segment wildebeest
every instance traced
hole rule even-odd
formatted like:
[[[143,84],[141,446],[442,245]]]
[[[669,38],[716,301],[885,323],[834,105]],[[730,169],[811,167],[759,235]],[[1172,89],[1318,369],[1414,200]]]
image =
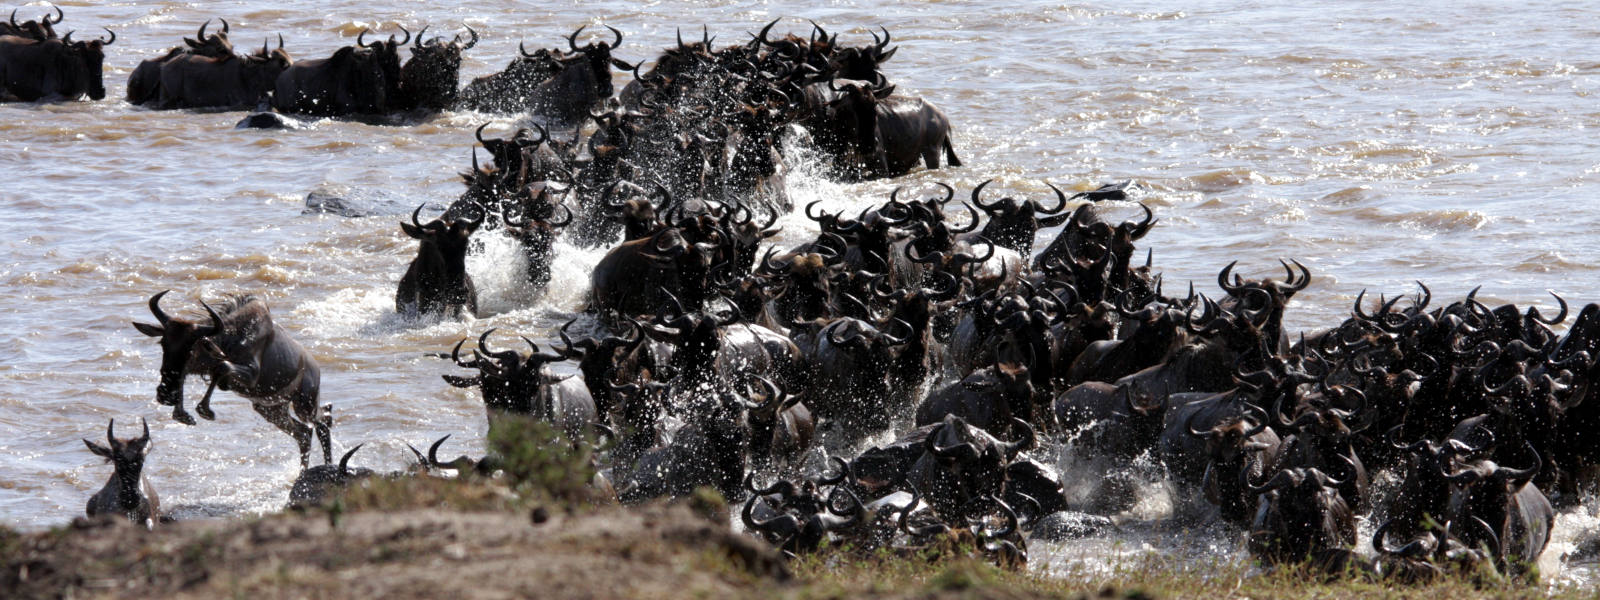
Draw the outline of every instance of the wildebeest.
[[[272,90],[280,74],[290,67],[293,60],[283,48],[281,35],[278,48],[272,51],[265,42],[258,53],[242,56],[231,54],[215,57],[192,53],[173,58],[161,65],[159,92],[155,108],[162,109],[193,108],[228,108],[237,109],[255,106]]]
[[[266,303],[251,295],[232,296],[217,309],[203,303],[209,321],[199,322],[169,317],[158,304],[170,290],[154,294],[147,303],[158,324],[132,323],[143,334],[160,339],[162,357],[156,394],[158,403],[174,406],[173,418],[188,425],[196,422],[183,408],[183,382],[189,373],[210,377],[211,383],[195,411],[207,419],[215,418],[208,405],[213,389],[232,391],[250,400],[255,411],[276,427],[294,437],[299,447],[302,468],[310,464],[311,440],[313,433],[320,439],[324,463],[331,462],[331,415],[325,406],[319,411],[320,367],[312,355],[271,319]]]
[[[462,106],[467,109],[497,112],[513,112],[528,111],[560,124],[573,124],[588,118],[591,111],[614,94],[610,71],[611,66],[624,70],[632,70],[633,66],[610,55],[622,43],[623,33],[607,24],[615,37],[612,42],[592,42],[581,47],[576,44],[576,38],[584,30],[583,26],[566,38],[571,52],[557,53],[543,50],[530,54],[519,45],[521,57],[513,60],[504,72],[474,80],[462,92]]]
[[[826,84],[839,95],[827,101],[821,116],[811,120],[809,124],[818,139],[836,139],[845,151],[841,176],[860,178],[892,177],[908,173],[919,161],[932,170],[939,167],[941,151],[950,167],[962,166],[952,147],[950,122],[942,110],[922,98],[893,96],[893,86],[876,87],[860,81],[845,81],[841,87],[836,80]]]
[[[57,15],[52,19],[48,12],[39,21],[29,21],[19,24],[16,20],[16,8],[12,12],[7,22],[0,22],[0,36],[9,35],[38,40],[57,39],[53,26],[61,23],[64,18],[64,11],[58,6],[52,6]]]
[[[1346,564],[1356,540],[1356,527],[1353,513],[1336,489],[1340,482],[1313,468],[1279,471],[1272,479],[1260,486],[1251,488],[1252,492],[1261,494],[1260,507],[1251,528],[1249,546],[1251,553],[1265,562],[1279,564],[1311,560],[1313,564],[1330,571],[1337,571]]]
[[[398,48],[410,42],[411,34],[402,27],[406,34],[405,39],[396,42],[391,35],[387,41],[364,42],[365,29],[358,35],[357,46],[340,48],[329,58],[298,61],[282,72],[275,83],[272,106],[280,112],[330,116],[383,114],[396,107],[400,99],[401,69]]]
[[[10,35],[0,35],[0,100],[18,100],[26,102],[57,100],[75,100],[86,95],[92,100],[104,99],[105,93],[102,76],[103,48],[115,42],[116,34],[107,28],[110,38],[73,42],[71,32],[59,39],[34,40]]]
[[[160,516],[159,498],[155,490],[142,473],[144,462],[152,446],[147,422],[142,419],[143,433],[139,438],[119,439],[114,436],[114,419],[108,423],[107,436],[108,445],[101,445],[87,439],[83,440],[90,451],[112,463],[114,467],[113,475],[100,490],[89,499],[86,508],[86,515],[90,517],[101,515],[121,515],[136,523],[151,527]]]
[[[291,487],[289,502],[290,508],[321,505],[333,493],[351,484],[374,475],[373,469],[358,467],[352,469],[349,465],[350,458],[363,446],[358,444],[343,455],[337,465],[329,464],[317,465],[303,470]]]
[[[601,420],[593,398],[581,377],[556,377],[545,367],[548,363],[564,360],[566,355],[559,352],[543,352],[538,345],[524,337],[531,350],[526,357],[514,350],[492,351],[486,345],[487,339],[496,329],[489,329],[479,336],[473,360],[467,361],[460,358],[460,349],[464,339],[456,344],[451,356],[458,366],[477,370],[479,374],[469,377],[445,375],[443,380],[458,388],[479,388],[484,400],[487,418],[492,428],[507,415],[522,415],[548,422],[575,440],[586,434],[591,426]]]
[[[470,237],[485,220],[481,214],[476,220],[456,219],[449,223],[436,219],[424,225],[418,221],[421,205],[412,214],[411,223],[400,223],[402,230],[409,236],[420,241],[418,255],[413,259],[399,284],[396,295],[396,312],[407,315],[438,313],[459,316],[463,313],[476,315],[478,311],[476,290],[465,267],[465,257]]]
[[[440,36],[424,42],[425,28],[417,33],[411,49],[412,56],[400,69],[400,88],[402,97],[397,108],[404,110],[422,109],[436,111],[453,108],[457,101],[457,91],[461,53],[475,46],[480,37],[472,28],[466,27],[471,37],[464,45],[459,34],[448,42],[443,42]]]
[[[171,48],[162,56],[143,60],[129,76],[126,93],[127,103],[141,105],[158,100],[161,89],[161,68],[168,62],[183,56],[194,55],[216,58],[221,58],[234,55],[234,47],[228,39],[229,26],[223,19],[223,32],[206,35],[206,29],[209,24],[209,20],[200,26],[195,39],[183,38],[184,45]],[[273,84],[269,80],[268,87]]]

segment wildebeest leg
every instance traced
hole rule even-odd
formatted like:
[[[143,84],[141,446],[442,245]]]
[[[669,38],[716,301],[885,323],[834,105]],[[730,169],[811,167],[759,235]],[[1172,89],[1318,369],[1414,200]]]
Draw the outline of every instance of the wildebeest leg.
[[[290,413],[290,404],[285,402],[267,405],[257,403],[253,405],[254,409],[270,423],[294,437],[300,451],[302,469],[308,468],[311,445],[312,428],[293,417]]]
[[[324,459],[324,464],[331,464],[331,429],[332,423],[331,404],[325,404],[312,414],[305,414],[300,408],[302,404],[301,399],[297,398],[294,404],[296,408],[296,415],[302,421],[310,423],[314,433],[319,441]],[[303,403],[306,405],[315,406],[315,398]]]
[[[173,407],[172,418],[181,423],[192,426],[198,423],[185,409],[181,400]]]
[[[947,135],[942,144],[947,164],[952,167],[959,167],[963,165],[954,152],[950,139]]]
[[[208,338],[203,341],[204,348],[217,362],[211,370],[212,385],[219,387],[225,391],[246,390],[253,388],[259,373],[259,363],[257,358],[253,356],[246,363],[237,363],[229,362],[225,354]]]
[[[201,400],[196,406],[196,412],[203,418],[213,421],[215,416],[209,405],[212,395],[217,386],[217,379],[212,379],[209,383]],[[182,408],[180,403],[179,409]]]
[[[939,157],[940,147],[931,147],[922,150],[922,158],[927,168],[931,170],[939,168]]]

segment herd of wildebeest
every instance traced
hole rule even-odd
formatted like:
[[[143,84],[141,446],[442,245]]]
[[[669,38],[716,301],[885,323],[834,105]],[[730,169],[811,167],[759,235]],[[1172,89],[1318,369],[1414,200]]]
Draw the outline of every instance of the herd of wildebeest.
[[[574,443],[598,444],[596,490],[625,504],[685,495],[705,485],[738,502],[745,529],[794,555],[839,542],[858,548],[966,548],[1013,567],[1027,561],[1026,539],[1096,535],[1140,493],[1120,475],[1141,456],[1160,466],[1189,518],[1239,528],[1257,560],[1417,579],[1462,568],[1526,574],[1548,545],[1557,504],[1574,505],[1593,483],[1600,456],[1600,387],[1588,387],[1600,367],[1600,305],[1587,304],[1564,334],[1565,300],[1556,316],[1466,298],[1435,303],[1429,290],[1356,301],[1349,319],[1292,337],[1281,325],[1287,304],[1313,280],[1299,261],[1285,262],[1283,279],[1241,277],[1230,263],[1215,278],[1221,293],[1167,296],[1147,252],[1138,265],[1136,245],[1157,222],[1148,206],[1120,224],[1107,219],[1111,207],[1132,207],[1126,184],[1023,200],[979,184],[965,201],[948,185],[896,192],[854,215],[803,207],[819,234],[786,250],[771,244],[777,218],[792,210],[782,182],[786,152],[803,143],[835,178],[854,180],[900,176],[916,166],[958,165],[944,113],[923,99],[898,94],[879,67],[895,53],[887,29],[869,45],[847,46],[815,23],[808,36],[771,36],[771,24],[741,43],[715,47],[709,34],[664,50],[647,71],[613,56],[624,34],[592,43],[521,53],[504,71],[456,88],[460,54],[480,41],[477,32],[426,40],[422,32],[340,48],[328,59],[292,61],[282,47],[236,56],[226,23],[133,70],[127,100],[156,108],[269,106],[280,113],[367,117],[452,109],[530,115],[532,126],[504,139],[475,134],[493,161],[464,173],[466,191],[439,217],[423,223],[419,207],[400,228],[420,245],[395,294],[397,312],[451,317],[477,313],[476,292],[464,262],[476,233],[498,229],[520,244],[528,285],[547,285],[555,241],[609,250],[592,270],[587,335],[562,325],[557,346],[490,329],[441,353],[462,370],[442,376],[450,386],[480,390],[491,427],[510,416],[547,421]],[[257,412],[296,439],[304,471],[291,492],[292,504],[316,503],[334,488],[374,476],[495,477],[497,456],[440,461],[437,441],[410,472],[382,475],[331,458],[332,409],[320,403],[318,363],[250,295],[235,296],[192,317],[169,316],[161,292],[148,300],[155,324],[135,323],[163,349],[156,400],[188,425],[182,382],[193,373],[209,382],[195,412],[211,420],[210,397],[217,387],[250,399]],[[60,11],[39,21],[0,23],[0,80],[17,99],[101,97],[102,42],[56,37]],[[151,440],[147,424],[142,437],[85,443],[114,464],[115,474],[87,509],[151,524],[160,514],[156,495],[139,473]],[[1105,467],[1090,505],[1071,507],[1052,457],[1064,445],[1073,458]],[[1358,514],[1377,523],[1371,558],[1356,553]],[[612,89],[612,67],[634,74],[620,94]],[[557,377],[549,365],[568,361],[578,375]],[[535,122],[574,129],[568,141]],[[310,467],[314,436],[325,464]]]

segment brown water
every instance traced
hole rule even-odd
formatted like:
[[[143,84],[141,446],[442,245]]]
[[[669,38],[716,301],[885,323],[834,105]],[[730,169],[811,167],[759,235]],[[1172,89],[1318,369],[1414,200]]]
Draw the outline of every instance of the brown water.
[[[149,417],[156,446],[145,471],[180,516],[259,512],[281,506],[297,469],[294,445],[233,395],[218,394],[218,420],[190,427],[172,422],[153,400],[159,349],[127,323],[150,318],[144,302],[169,287],[168,311],[237,290],[257,293],[323,364],[323,401],[335,404],[337,450],[365,441],[357,464],[398,469],[409,457],[404,448],[451,432],[453,451],[479,451],[484,424],[479,401],[439,380],[449,362],[423,357],[492,326],[541,338],[581,307],[595,254],[562,247],[548,295],[517,288],[510,243],[491,235],[469,264],[488,316],[469,322],[407,321],[393,314],[393,291],[416,247],[389,216],[353,218],[301,214],[308,191],[331,189],[412,205],[455,198],[478,124],[491,119],[506,133],[513,119],[458,112],[399,129],[325,120],[299,132],[234,131],[241,113],[152,112],[120,102],[129,71],[214,16],[228,18],[238,45],[281,32],[297,59],[325,57],[365,27],[479,31],[483,41],[465,55],[464,78],[501,69],[524,39],[530,47],[557,46],[578,25],[608,23],[627,33],[619,58],[652,59],[675,35],[708,24],[720,43],[740,42],[772,17],[787,17],[777,29],[806,33],[812,18],[849,43],[869,42],[868,27],[887,26],[902,49],[886,69],[902,93],[923,95],[945,108],[955,125],[955,148],[967,166],[863,185],[837,185],[801,174],[789,184],[801,204],[819,198],[835,209],[883,201],[894,185],[946,181],[965,191],[990,176],[1015,193],[1039,194],[1045,179],[1083,190],[1112,180],[1135,179],[1161,222],[1146,239],[1169,286],[1190,280],[1210,292],[1219,267],[1237,259],[1248,274],[1276,273],[1279,256],[1301,259],[1316,277],[1288,314],[1290,328],[1312,328],[1342,319],[1358,291],[1409,292],[1418,278],[1446,298],[1483,284],[1482,298],[1549,305],[1548,289],[1580,303],[1599,300],[1600,239],[1591,205],[1600,185],[1600,56],[1599,10],[1552,3],[1350,2],[1301,8],[1222,2],[1154,3],[876,2],[476,2],[456,8],[412,3],[284,0],[259,9],[232,3],[66,3],[66,28],[91,33],[104,23],[120,35],[106,60],[107,101],[0,108],[0,330],[0,515],[0,523],[31,529],[68,520],[110,473],[78,440],[102,437],[108,417],[131,429]],[[1172,534],[1130,533],[1108,541],[1062,547],[1037,562],[1053,564],[1144,551],[1237,558],[1237,543],[1212,535],[1174,545]],[[1587,581],[1587,569],[1560,566],[1557,556],[1597,523],[1587,508],[1562,517],[1544,572],[1558,581]],[[813,234],[804,216],[789,216],[785,241]],[[21,9],[25,19],[48,10],[37,2]],[[1137,215],[1137,206],[1123,202],[1112,216]]]

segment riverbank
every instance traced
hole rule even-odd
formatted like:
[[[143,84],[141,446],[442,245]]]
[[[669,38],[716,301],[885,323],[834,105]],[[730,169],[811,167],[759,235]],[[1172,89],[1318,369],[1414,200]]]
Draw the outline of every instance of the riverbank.
[[[864,557],[842,548],[788,562],[767,544],[729,529],[728,507],[711,493],[683,501],[628,508],[558,500],[559,495],[515,491],[493,480],[373,479],[326,507],[239,520],[204,520],[163,524],[148,532],[119,519],[83,520],[32,535],[0,530],[0,586],[9,598],[419,598],[908,598],[1238,598],[1419,597],[1482,598],[1587,597],[1583,589],[1550,589],[1518,582],[1449,579],[1421,587],[1360,578],[1324,581],[1291,570],[1265,575],[1243,566],[1196,569],[1163,560],[1157,553],[1107,570],[1042,574],[1037,570],[1009,571],[965,557],[931,558],[927,554],[881,553]]]

